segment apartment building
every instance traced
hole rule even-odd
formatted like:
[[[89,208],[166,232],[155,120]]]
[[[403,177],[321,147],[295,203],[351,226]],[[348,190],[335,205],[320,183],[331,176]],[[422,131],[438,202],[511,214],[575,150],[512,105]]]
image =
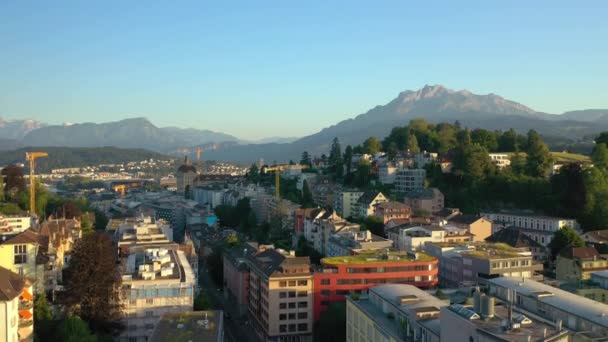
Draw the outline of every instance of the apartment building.
[[[374,205],[374,216],[380,218],[385,225],[389,220],[397,219],[408,219],[412,216],[412,211],[410,207],[402,203],[393,201],[388,201],[380,203]]]
[[[8,235],[0,236],[0,266],[5,268],[17,274],[33,281],[34,293],[41,293],[45,288],[45,266],[48,261],[45,251],[41,246],[40,241],[40,236],[31,229],[28,229],[16,235],[6,236]]]
[[[162,244],[157,246],[130,246],[128,255],[121,258],[122,268],[124,272],[122,276],[122,293],[125,330],[120,335],[119,341],[148,341],[162,316],[166,314],[187,312],[192,311],[196,285],[196,279],[184,252],[179,250],[177,244]]]
[[[387,231],[387,235],[394,243],[394,247],[400,250],[405,251],[422,250],[426,242],[443,242],[445,238],[445,230],[440,226],[422,225],[408,224],[407,225],[399,226],[391,229]]]
[[[312,341],[313,318],[312,314],[313,300],[313,282],[309,257],[295,257],[295,254],[273,249],[264,249],[247,257],[250,269],[248,302],[250,321],[257,336],[261,341]]]
[[[556,279],[564,281],[572,281],[577,282],[590,279],[592,272],[608,270],[608,259],[598,253],[598,251],[593,247],[569,247],[571,248],[566,248],[559,253],[556,259]]]
[[[0,340],[9,342],[28,341],[33,341],[34,322],[33,317],[33,288],[31,282],[26,278],[15,273],[4,267],[0,267]]]
[[[590,299],[529,279],[522,280],[521,277],[500,277],[488,280],[488,294],[505,301],[513,297],[515,305],[524,313],[528,312],[550,322],[555,322],[574,333],[573,341],[601,341],[608,336],[608,305]]]
[[[496,232],[486,239],[487,242],[496,243],[503,243],[518,249],[526,249],[532,252],[534,260],[542,262],[548,259],[549,253],[548,248],[547,248],[534,240],[519,229],[514,227],[509,227]]]
[[[449,304],[412,285],[396,284],[378,286],[370,289],[368,294],[359,297],[351,296],[347,298],[346,315],[346,342],[365,341],[405,341],[440,342],[441,327],[439,321],[439,316],[441,308]]]
[[[249,279],[249,266],[247,262],[249,256],[257,252],[259,247],[251,243],[239,245],[229,249],[223,255],[223,274],[224,296],[232,302],[235,303],[240,316],[247,315],[248,309]]]
[[[128,253],[129,248],[135,246],[152,245],[167,244],[173,241],[173,229],[165,220],[155,220],[150,217],[142,217],[135,219],[128,219],[121,222],[117,222],[117,226],[114,231],[114,239],[117,243],[118,248]]]
[[[192,164],[188,157],[186,156],[182,165],[178,168],[176,176],[177,189],[178,193],[184,195],[187,191],[189,194],[192,190],[195,180],[198,175],[196,168]]]
[[[404,168],[397,171],[394,185],[396,191],[403,194],[406,193],[423,189],[425,188],[426,170],[424,169],[406,169]]]
[[[439,259],[439,283],[441,287],[454,288],[478,284],[483,285],[490,279],[502,276],[511,276],[530,279],[540,277],[536,274],[543,270],[543,264],[533,262],[532,254],[528,251],[516,249],[504,244],[478,243],[444,243],[427,243],[424,249],[430,255]]]
[[[336,234],[345,234],[353,231],[357,232],[360,231],[360,225],[349,222],[341,217],[333,210],[317,209],[311,212],[310,218],[305,220],[304,229],[304,238],[312,245],[315,250],[324,255],[326,255],[330,237]]]
[[[72,219],[51,219],[41,224],[39,235],[40,248],[46,250],[46,255],[48,259],[45,269],[45,291],[51,291],[56,290],[58,285],[62,282],[63,271],[69,260],[69,256],[75,244],[81,237],[81,223],[74,218]]]
[[[456,215],[448,219],[447,223],[466,230],[473,235],[473,241],[482,242],[492,234],[492,222],[484,217],[480,216],[473,215],[459,214],[461,215]]]
[[[492,229],[493,233],[501,229],[512,226],[519,228],[527,235],[544,246],[548,246],[553,236],[553,233],[562,228],[567,226],[578,230],[580,226],[576,220],[562,218],[537,215],[525,212],[488,212],[481,215],[493,222]]]
[[[413,212],[420,211],[424,211],[428,213],[435,213],[441,211],[444,207],[445,199],[443,193],[439,189],[435,188],[426,188],[424,189],[420,189],[406,193],[404,196],[404,204],[410,206]]]
[[[12,235],[20,233],[28,229],[32,226],[32,217],[24,213],[20,215],[4,215],[0,214],[0,235]]]
[[[335,234],[330,237],[326,248],[328,257],[339,256],[344,256],[355,255],[367,251],[386,249],[392,247],[393,241],[381,237],[373,234],[369,231],[348,231],[345,233],[339,234]]]
[[[314,314],[315,320],[319,319],[321,313],[332,303],[345,300],[345,296],[352,293],[361,294],[373,287],[383,284],[397,283],[414,285],[421,288],[427,288],[435,286],[438,282],[438,260],[424,253],[411,253],[399,251],[367,251],[355,256],[344,256],[325,258],[321,259],[321,267],[314,272]]]
[[[388,199],[380,192],[371,191],[367,191],[361,195],[357,202],[356,209],[357,207],[355,216],[362,218],[365,218],[375,213],[375,205],[381,203],[388,202]]]
[[[356,212],[357,210],[357,203],[359,199],[364,193],[360,191],[356,191],[350,190],[348,191],[344,191],[337,193],[334,197],[334,210],[341,216],[347,218],[357,216]]]
[[[385,184],[394,184],[396,178],[396,174],[399,169],[403,167],[403,162],[394,162],[384,161],[379,165],[378,170],[378,179],[380,183]]]

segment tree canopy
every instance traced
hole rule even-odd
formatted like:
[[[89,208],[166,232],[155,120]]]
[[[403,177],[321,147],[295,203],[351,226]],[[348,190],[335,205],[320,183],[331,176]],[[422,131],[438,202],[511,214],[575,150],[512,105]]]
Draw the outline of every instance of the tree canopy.
[[[582,239],[575,230],[570,227],[564,227],[555,232],[551,241],[548,247],[549,247],[553,260],[564,248],[571,247],[582,247],[585,245]]]

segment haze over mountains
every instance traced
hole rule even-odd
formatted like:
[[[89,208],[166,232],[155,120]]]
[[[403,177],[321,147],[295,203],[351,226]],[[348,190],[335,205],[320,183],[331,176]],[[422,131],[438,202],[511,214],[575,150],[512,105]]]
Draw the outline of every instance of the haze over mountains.
[[[494,94],[476,95],[466,90],[454,91],[439,85],[432,86],[428,85],[417,91],[404,91],[386,105],[377,106],[365,113],[323,129],[316,133],[299,139],[291,138],[269,138],[256,141],[245,141],[228,134],[206,130],[170,127],[160,128],[143,118],[136,118],[101,124],[87,123],[58,126],[51,126],[31,120],[0,121],[0,149],[7,145],[89,147],[110,146],[134,148],[144,148],[166,153],[192,153],[196,145],[205,145],[204,159],[248,162],[263,158],[268,162],[295,159],[305,150],[314,155],[328,153],[332,139],[338,136],[343,146],[359,144],[369,136],[384,138],[393,127],[406,125],[413,118],[423,118],[431,122],[458,122],[470,128],[503,129],[514,128],[522,133],[532,128],[546,136],[579,139],[608,129],[608,109],[571,111],[560,115],[542,113]]]

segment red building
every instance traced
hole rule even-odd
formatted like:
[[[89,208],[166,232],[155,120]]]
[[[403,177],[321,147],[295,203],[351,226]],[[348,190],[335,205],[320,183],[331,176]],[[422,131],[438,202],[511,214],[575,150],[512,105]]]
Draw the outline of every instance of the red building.
[[[322,267],[315,272],[313,277],[314,285],[314,318],[316,322],[320,318],[321,313],[333,302],[344,301],[347,294],[364,292],[371,287],[384,284],[395,283],[415,285],[420,288],[430,288],[438,285],[438,260],[424,253],[390,252],[387,257],[385,252],[372,251],[354,256],[344,256],[325,258],[321,260]]]

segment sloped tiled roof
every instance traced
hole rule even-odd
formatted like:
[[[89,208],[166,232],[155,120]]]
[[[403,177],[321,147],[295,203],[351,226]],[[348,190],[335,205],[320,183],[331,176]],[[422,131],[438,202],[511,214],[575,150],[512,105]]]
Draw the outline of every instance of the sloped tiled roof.
[[[471,224],[483,218],[483,217],[475,215],[458,215],[447,220],[450,221],[448,222],[459,224]]]
[[[0,301],[9,301],[20,295],[26,283],[26,279],[23,277],[3,267],[0,267]]]
[[[360,204],[365,204],[369,205],[380,193],[381,192],[375,191],[366,191],[358,200],[357,202]]]
[[[499,231],[486,238],[486,241],[496,243],[504,243],[512,247],[517,248],[525,248],[523,247],[537,248],[544,247],[536,241],[529,237],[528,235],[524,234],[522,230],[512,227],[510,228],[506,228]]]
[[[33,231],[32,229],[28,229],[23,232],[19,234],[9,237],[6,241],[0,242],[0,244],[28,244],[32,243],[35,244],[39,244],[39,238],[38,234]]]
[[[567,247],[560,252],[560,256],[570,259],[588,259],[599,258],[600,256],[597,250],[593,247]]]

